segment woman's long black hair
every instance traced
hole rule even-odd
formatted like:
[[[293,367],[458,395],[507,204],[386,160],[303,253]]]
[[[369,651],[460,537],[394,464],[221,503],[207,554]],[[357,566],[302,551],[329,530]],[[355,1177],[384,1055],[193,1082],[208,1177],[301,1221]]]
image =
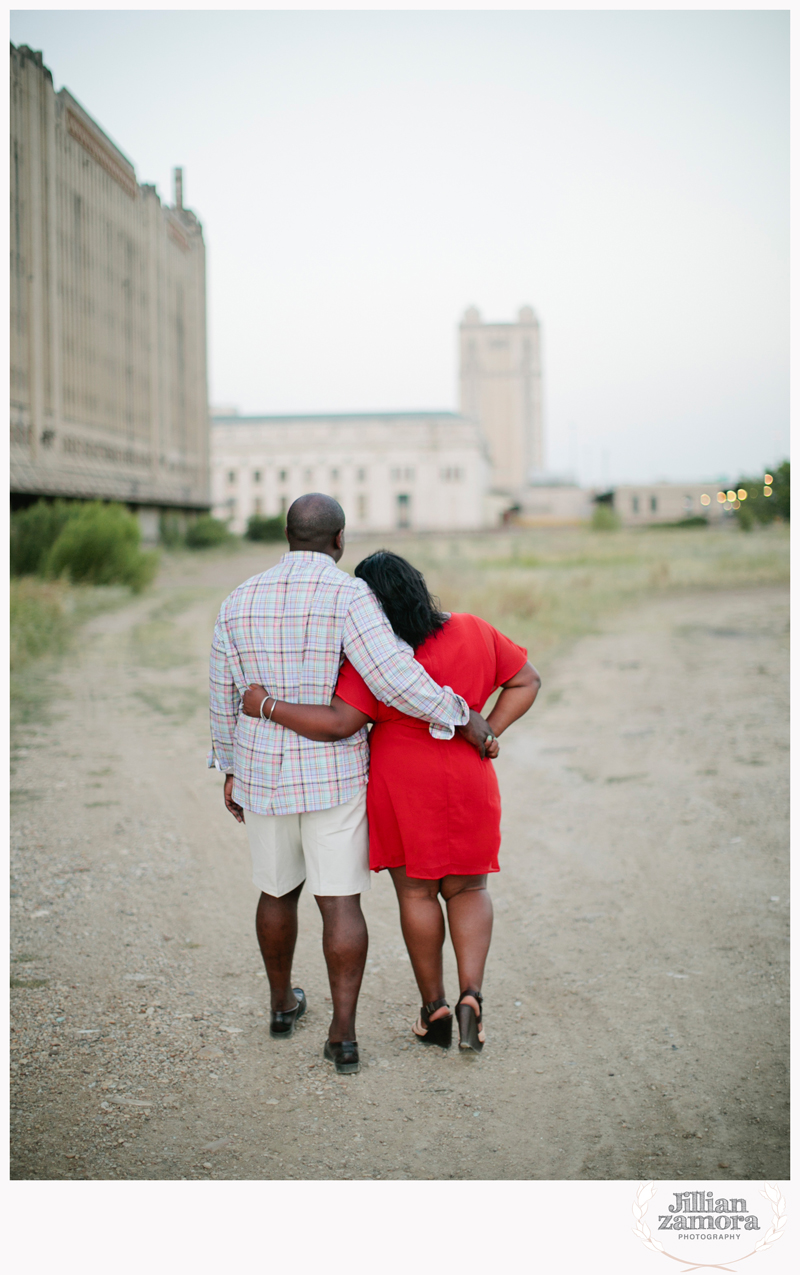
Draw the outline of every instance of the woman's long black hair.
[[[390,551],[380,550],[363,559],[355,568],[355,576],[365,581],[377,597],[395,633],[415,650],[431,635],[441,630],[447,618],[439,609],[438,599],[433,598],[429,592],[423,575],[405,559]]]

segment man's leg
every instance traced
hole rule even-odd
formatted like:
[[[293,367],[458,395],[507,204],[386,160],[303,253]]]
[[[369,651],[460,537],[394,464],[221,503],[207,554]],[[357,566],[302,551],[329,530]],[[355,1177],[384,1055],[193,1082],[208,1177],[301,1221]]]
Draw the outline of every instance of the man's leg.
[[[356,1039],[355,1030],[356,1009],[368,950],[368,934],[360,903],[360,893],[348,896],[315,896],[323,921],[323,951],[327,965],[333,1006],[333,1013],[328,1038],[332,1043]]]
[[[360,902],[361,893],[370,888],[366,802],[366,789],[362,788],[354,797],[338,806],[301,815],[303,845],[308,885],[314,894],[323,919],[323,951],[327,965],[333,1005],[333,1014],[328,1037],[331,1043],[355,1040],[356,1007],[365,965],[368,945],[367,929]]]
[[[297,1001],[292,988],[292,965],[297,936],[297,904],[304,882],[280,898],[261,892],[256,914],[256,933],[270,986],[271,1007],[274,1012],[291,1010],[296,1007]]]

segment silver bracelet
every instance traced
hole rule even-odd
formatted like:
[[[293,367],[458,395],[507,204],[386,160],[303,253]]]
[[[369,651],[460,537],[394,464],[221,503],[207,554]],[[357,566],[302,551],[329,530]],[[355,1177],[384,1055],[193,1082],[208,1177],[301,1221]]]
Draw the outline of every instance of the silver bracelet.
[[[271,708],[268,720],[271,722],[274,709],[278,702],[276,698],[274,698],[272,708]]]
[[[267,695],[262,699],[259,711],[259,716],[264,720],[268,720],[264,718],[263,707],[267,700],[271,698],[270,695]]]

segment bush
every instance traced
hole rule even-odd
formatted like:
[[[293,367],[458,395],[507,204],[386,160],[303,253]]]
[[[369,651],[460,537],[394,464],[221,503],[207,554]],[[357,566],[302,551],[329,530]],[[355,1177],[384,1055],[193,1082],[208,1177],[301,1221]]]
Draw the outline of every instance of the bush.
[[[226,524],[210,515],[205,515],[200,517],[187,529],[185,539],[187,546],[194,549],[201,549],[213,547],[223,544],[231,538]]]
[[[693,515],[678,520],[667,522],[650,524],[644,529],[653,531],[674,528],[694,528],[702,526],[706,528],[709,524],[707,515]]]
[[[158,563],[158,552],[145,553],[140,549],[141,533],[137,518],[121,505],[94,501],[74,508],[46,558],[45,573],[53,577],[66,576],[73,582],[100,585],[118,583],[126,585],[138,592],[153,579]]]
[[[279,541],[283,539],[285,520],[282,515],[267,517],[259,515],[252,515],[248,521],[247,529],[245,533],[246,538],[252,541]]]
[[[593,530],[600,531],[611,531],[619,529],[621,524],[619,516],[608,503],[598,503],[593,512],[591,524]]]
[[[54,501],[38,500],[35,504],[12,514],[10,530],[10,568],[12,576],[33,575],[43,575],[47,556],[75,508],[68,502],[61,500]]]
[[[769,485],[764,484],[763,476],[756,478],[742,478],[736,486],[747,491],[747,498],[740,503],[740,508],[734,512],[743,530],[751,530],[755,521],[765,525],[774,521],[776,517],[788,522],[790,518],[790,462],[786,460],[772,472],[773,483]],[[767,497],[764,493],[767,485],[771,487],[772,495]]]

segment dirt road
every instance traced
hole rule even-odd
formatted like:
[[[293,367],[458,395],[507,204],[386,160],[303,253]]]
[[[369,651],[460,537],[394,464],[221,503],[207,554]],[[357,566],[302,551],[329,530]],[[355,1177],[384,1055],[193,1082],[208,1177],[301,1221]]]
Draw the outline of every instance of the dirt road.
[[[295,978],[307,991],[310,1011],[290,1043],[269,1041],[266,985],[252,930],[255,903],[245,834],[222,808],[220,775],[206,771],[206,650],[218,603],[234,584],[265,565],[265,555],[172,560],[149,595],[92,621],[59,675],[57,700],[21,743],[16,763],[12,863],[12,1175],[17,1179],[342,1178],[485,1179],[788,1178],[787,597],[781,588],[664,598],[614,618],[551,665],[539,705],[504,738],[498,768],[504,803],[502,873],[491,880],[497,923],[484,992],[488,1043],[480,1059],[417,1046],[408,1031],[419,1001],[397,923],[391,882],[382,874],[365,900],[371,948],[359,1014],[361,1075],[338,1078],[321,1056],[329,1008],[316,905],[304,898]],[[450,961],[447,982],[451,998],[458,993]]]

